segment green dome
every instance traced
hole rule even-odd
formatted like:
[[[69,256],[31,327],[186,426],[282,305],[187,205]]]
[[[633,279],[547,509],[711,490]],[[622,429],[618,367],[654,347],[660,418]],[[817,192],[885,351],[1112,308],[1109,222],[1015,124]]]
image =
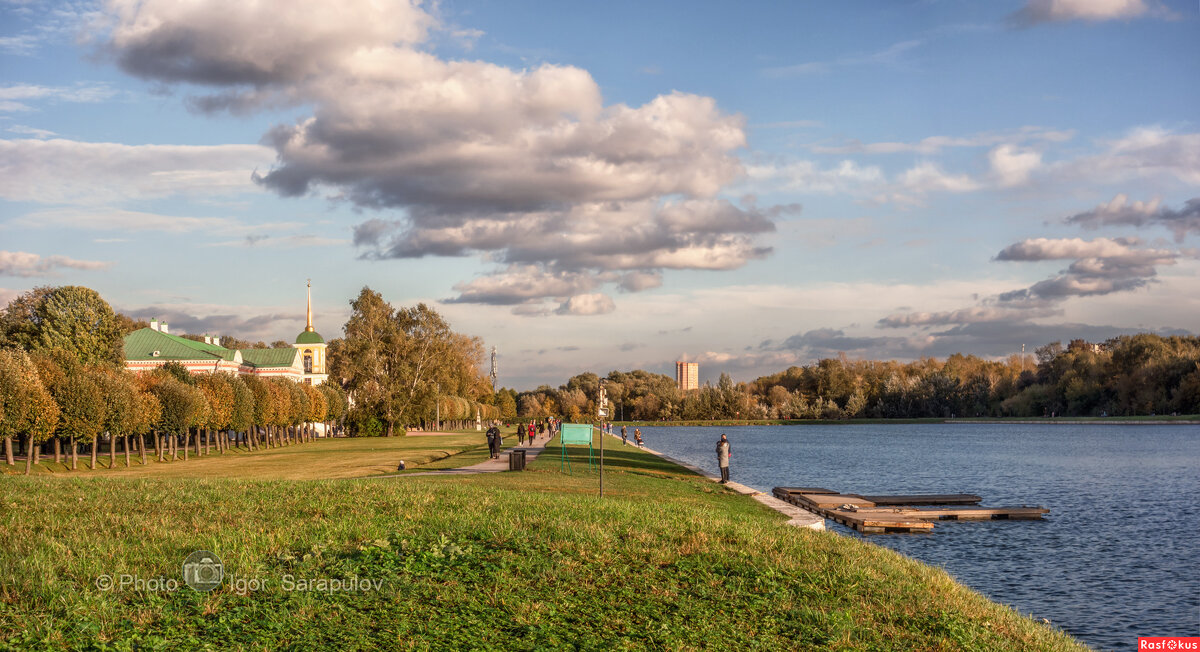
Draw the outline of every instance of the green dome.
[[[296,344],[324,344],[324,340],[319,334],[314,331],[305,330],[299,334],[296,340]]]

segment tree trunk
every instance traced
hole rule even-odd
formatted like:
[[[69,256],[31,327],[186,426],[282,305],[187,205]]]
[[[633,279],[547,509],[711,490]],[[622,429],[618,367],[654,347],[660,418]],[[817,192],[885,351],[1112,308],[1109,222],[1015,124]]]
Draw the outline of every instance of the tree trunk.
[[[170,449],[170,453],[173,460],[178,460],[178,435],[172,433],[169,434],[168,445]]]
[[[113,433],[109,438],[109,464],[108,468],[112,468],[115,467],[115,446],[117,442],[117,437]]]
[[[387,425],[386,436],[391,438],[393,435],[394,421],[389,420]]]
[[[211,452],[212,439],[211,432],[208,428],[203,429],[204,435],[205,444],[204,451],[204,455],[208,456]]]
[[[73,434],[69,439],[69,444],[71,452],[71,466],[72,470],[77,470],[78,446]]]
[[[32,462],[34,450],[34,444],[32,436],[29,436],[28,439],[26,460],[25,471],[25,475],[29,475],[31,471]]]
[[[62,463],[61,448],[61,439],[55,435],[53,444],[54,452],[54,457],[55,463]]]
[[[15,466],[14,453],[13,455],[12,436],[5,436],[4,440],[5,456],[6,465]]]
[[[144,434],[140,434],[138,437],[138,449],[140,453],[141,465],[146,465],[146,455]]]
[[[91,469],[95,470],[98,464],[97,459],[99,443],[99,437],[98,435],[92,440],[91,445],[90,455],[91,461]]]
[[[191,444],[191,433],[190,429],[185,429],[185,437],[183,445],[184,461],[188,461],[189,459]]]
[[[123,449],[125,460],[125,467],[129,468],[130,464],[130,452],[129,448],[130,444],[130,439],[129,435],[125,435],[123,439]]]
[[[201,450],[201,440],[200,433],[201,431],[198,427],[195,434],[195,451],[198,456],[202,455]]]

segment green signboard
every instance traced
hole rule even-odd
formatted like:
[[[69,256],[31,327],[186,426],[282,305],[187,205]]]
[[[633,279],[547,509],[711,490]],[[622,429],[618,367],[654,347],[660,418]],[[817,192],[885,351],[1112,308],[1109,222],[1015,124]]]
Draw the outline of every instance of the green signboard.
[[[593,426],[590,424],[574,424],[562,423],[561,440],[561,444],[565,445],[570,444],[587,445],[591,446],[593,439]]]
[[[560,468],[565,467],[570,470],[571,465],[566,446],[571,444],[588,446],[588,457],[589,471],[592,467],[593,461],[592,447],[594,426],[590,424],[573,424],[565,423],[560,425],[560,449],[561,453]]]

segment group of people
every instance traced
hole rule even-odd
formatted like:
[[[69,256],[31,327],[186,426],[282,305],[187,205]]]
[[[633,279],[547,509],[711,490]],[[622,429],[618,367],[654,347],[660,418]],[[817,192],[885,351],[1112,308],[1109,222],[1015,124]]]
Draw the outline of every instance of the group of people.
[[[643,448],[644,444],[640,430],[640,428],[634,428],[634,435],[636,444],[639,448]],[[621,438],[624,445],[628,445],[628,439],[627,426],[623,425],[621,428]]]
[[[519,446],[533,445],[538,437],[552,437],[557,434],[559,427],[559,422],[552,417],[542,421],[536,421],[532,420],[527,423],[523,422],[517,424],[516,434]],[[486,432],[486,436],[489,449],[490,457],[494,459],[499,458],[501,448],[503,444],[503,437],[498,422],[493,422]]]

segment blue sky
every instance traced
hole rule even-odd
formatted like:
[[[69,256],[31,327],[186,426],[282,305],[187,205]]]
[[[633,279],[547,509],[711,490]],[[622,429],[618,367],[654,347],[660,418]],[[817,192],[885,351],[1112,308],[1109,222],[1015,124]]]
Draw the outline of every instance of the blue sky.
[[[221,333],[249,339],[291,339],[303,326],[304,280],[312,277],[318,331],[337,337],[357,290],[369,284],[395,305],[430,302],[458,328],[499,348],[502,385],[558,384],[574,373],[639,367],[669,373],[678,358],[700,361],[703,381],[727,371],[740,380],[829,356],[909,359],[957,352],[998,358],[1057,339],[1102,339],[1125,331],[1200,332],[1200,126],[1200,43],[1196,3],[1144,0],[921,1],[861,3],[680,3],[389,2],[83,1],[58,3],[0,0],[0,302],[39,284],[92,286],[128,315],[168,319],[175,331]]]

